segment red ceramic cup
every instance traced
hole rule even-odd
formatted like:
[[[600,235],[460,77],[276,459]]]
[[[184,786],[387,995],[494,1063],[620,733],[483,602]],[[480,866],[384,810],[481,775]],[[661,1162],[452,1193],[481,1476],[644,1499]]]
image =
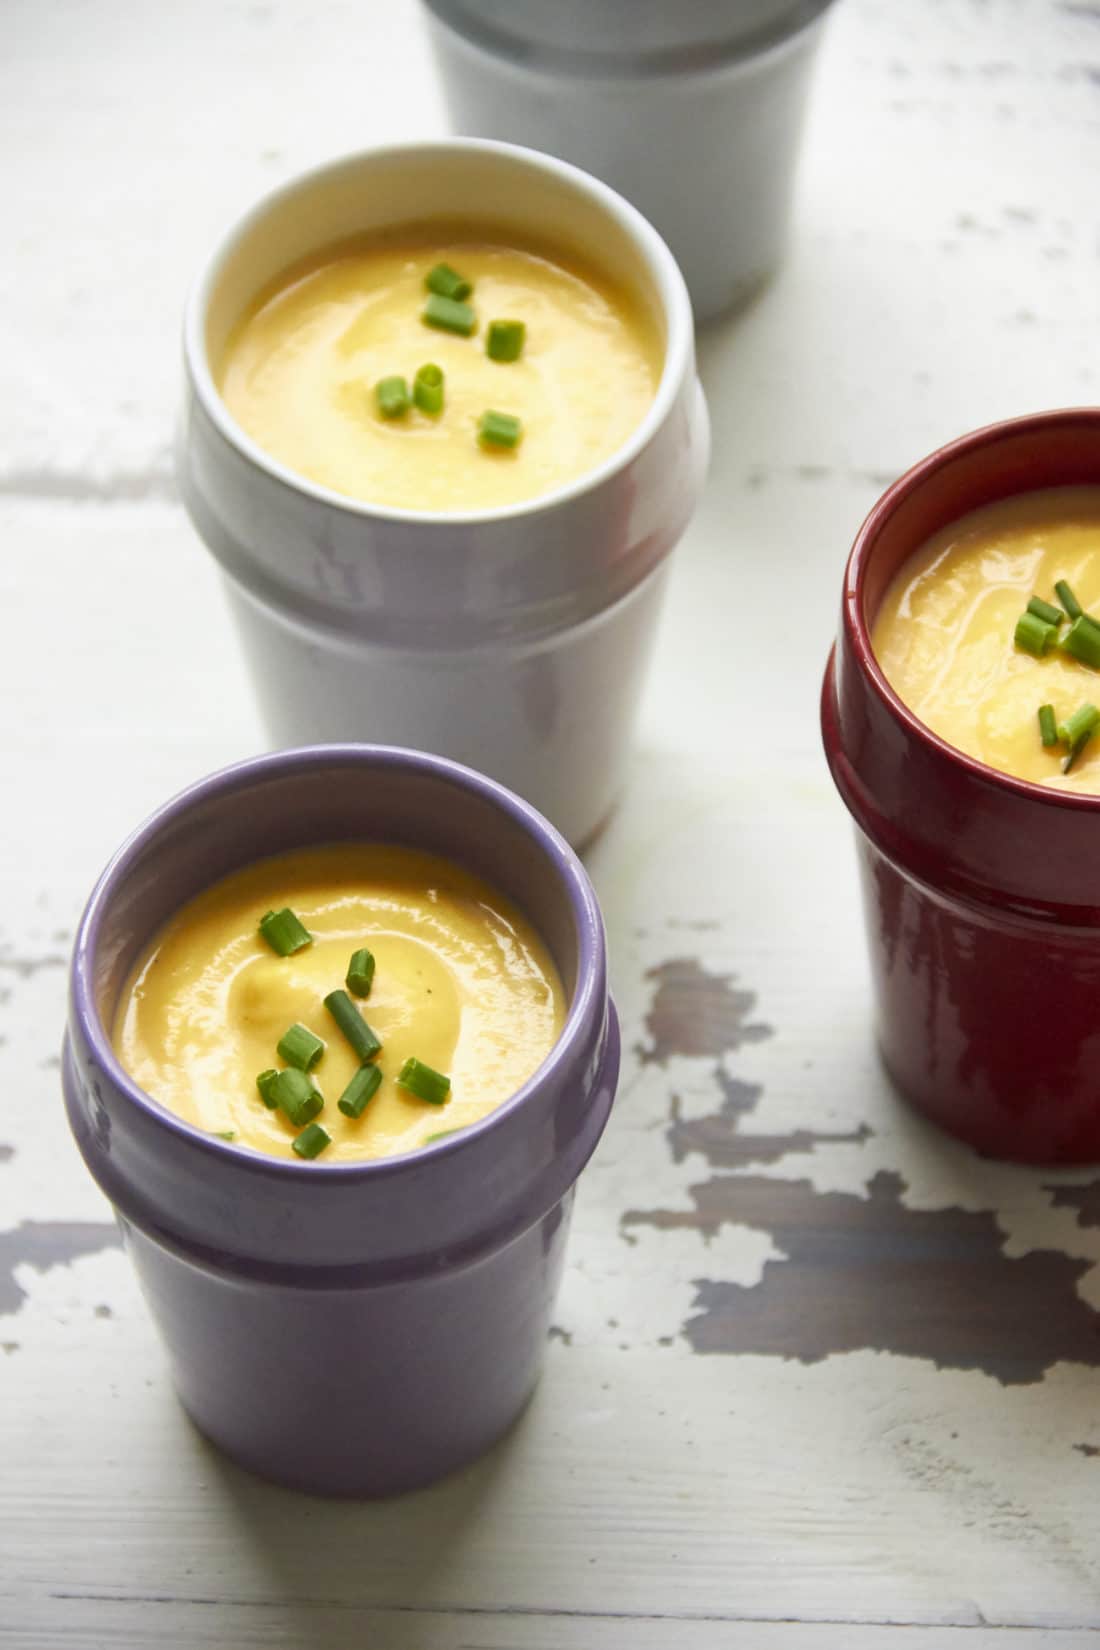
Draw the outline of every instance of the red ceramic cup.
[[[821,708],[824,743],[834,780],[856,824],[879,1041],[887,1068],[905,1097],[949,1131],[989,1155],[1037,1163],[1100,1161],[1100,797],[1054,791],[1007,776],[956,750],[924,726],[893,692],[874,657],[869,634],[888,584],[906,558],[937,531],[976,508],[1016,494],[1057,486],[1100,483],[1100,407],[1038,414],[991,426],[963,437],[918,463],[885,493],[863,524],[848,561],[838,639],[825,673]]]

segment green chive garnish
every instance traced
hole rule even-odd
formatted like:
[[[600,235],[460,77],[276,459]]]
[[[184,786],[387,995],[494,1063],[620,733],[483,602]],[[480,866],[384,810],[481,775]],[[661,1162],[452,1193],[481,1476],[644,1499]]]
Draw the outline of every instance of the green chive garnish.
[[[430,292],[452,300],[462,301],[468,298],[473,289],[471,282],[463,277],[444,261],[432,268],[425,279],[425,287]]]
[[[346,991],[337,989],[324,997],[324,1003],[343,1034],[362,1063],[370,1061],[382,1050],[382,1044]]]
[[[1057,581],[1054,587],[1057,596],[1065,612],[1072,621],[1078,618],[1083,614],[1083,609],[1065,580]]]
[[[1062,649],[1093,669],[1100,669],[1100,626],[1083,613],[1074,619],[1061,643]]]
[[[1092,733],[1100,719],[1100,710],[1090,703],[1084,703],[1063,722],[1059,724],[1057,729],[1058,737],[1072,748],[1079,739]]]
[[[270,1109],[275,1109],[279,1102],[274,1093],[274,1086],[277,1081],[279,1073],[276,1069],[271,1068],[262,1072],[257,1076],[256,1084],[264,1104]]]
[[[226,1141],[231,1142],[236,1139],[236,1130],[224,1130],[222,1131],[214,1131],[216,1137]]]
[[[1025,611],[1017,621],[1014,634],[1014,641],[1016,646],[1036,657],[1042,657],[1047,653],[1057,637],[1057,627],[1040,619],[1030,612]]]
[[[1038,715],[1039,726],[1042,745],[1047,748],[1052,747],[1058,743],[1058,734],[1053,706],[1049,704],[1045,704],[1039,708]]]
[[[432,1143],[456,1134],[463,1131],[459,1128],[455,1128],[435,1132],[426,1137],[422,1144],[426,1145]]]
[[[443,411],[444,397],[444,373],[437,364],[427,363],[419,368],[414,378],[413,399],[417,407],[430,416],[437,416]]]
[[[279,1073],[273,1089],[277,1102],[292,1124],[300,1128],[312,1120],[321,1110],[324,1102],[321,1092],[304,1072],[294,1067],[290,1067]]]
[[[277,912],[269,910],[259,922],[259,931],[271,948],[281,956],[291,955],[312,943],[312,936],[288,906]]]
[[[339,1111],[351,1118],[359,1118],[367,1104],[380,1087],[382,1080],[382,1073],[380,1067],[374,1064],[361,1066],[355,1074],[337,1103]]]
[[[467,336],[472,335],[476,329],[477,321],[475,311],[466,304],[432,292],[420,317],[427,326]]]
[[[1061,609],[1034,595],[1028,602],[1027,611],[1047,623],[1058,626],[1062,623],[1065,616]]]
[[[519,358],[524,348],[526,327],[523,321],[502,319],[489,322],[486,339],[486,353],[493,360],[499,362],[513,362]]]
[[[394,375],[378,381],[373,389],[379,412],[384,419],[393,419],[401,417],[407,412],[410,405],[410,398],[408,386],[404,376]]]
[[[434,1105],[442,1105],[447,1099],[451,1088],[450,1078],[411,1056],[403,1064],[396,1080],[397,1084],[406,1089],[420,1099]]]
[[[277,1051],[287,1065],[308,1073],[317,1064],[325,1050],[325,1043],[301,1023],[295,1023],[283,1035],[277,1045]]]
[[[361,999],[369,996],[375,972],[375,958],[368,948],[360,948],[353,953],[349,963],[345,982],[349,992]]]
[[[292,1149],[301,1157],[308,1160],[314,1159],[331,1144],[331,1137],[321,1125],[312,1122],[292,1141]]]
[[[1092,729],[1075,742],[1062,764],[1062,773],[1068,773],[1075,764],[1078,758],[1092,737]]]
[[[478,441],[484,447],[494,447],[512,449],[518,445],[522,434],[521,420],[515,416],[490,410],[481,415],[478,427]]]
[[[1090,703],[1084,703],[1066,721],[1058,726],[1059,737],[1069,746],[1069,752],[1062,765],[1063,774],[1069,772],[1090,740],[1100,720],[1100,710]]]

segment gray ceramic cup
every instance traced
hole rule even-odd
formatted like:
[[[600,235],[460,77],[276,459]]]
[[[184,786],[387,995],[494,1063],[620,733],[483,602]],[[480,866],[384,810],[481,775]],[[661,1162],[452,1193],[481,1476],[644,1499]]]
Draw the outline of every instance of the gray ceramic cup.
[[[619,1026],[608,996],[604,929],[590,879],[566,843],[535,810],[485,777],[441,759],[388,747],[334,746],[293,750],[239,764],[192,786],[139,827],[106,868],[84,912],[74,950],[62,1081],[70,1123],[86,1165],[115,1208],[184,1406],[202,1431],[242,1465],[285,1485],[324,1494],[381,1496],[424,1485],[475,1457],[501,1435],[523,1408],[537,1379],[562,1262],[575,1181],[598,1141],[612,1104],[619,1066]],[[112,1052],[108,1030],[128,971],[151,936],[184,902],[220,877],[265,855],[350,838],[397,842],[447,856],[490,880],[527,912],[562,972],[569,1007],[565,1027],[549,1057],[519,1092],[478,1124],[412,1154],[356,1164],[299,1163],[263,1155],[210,1136],[166,1110],[131,1081]]]
[[[460,133],[528,145],[560,157],[600,177],[637,206],[662,233],[684,272],[697,319],[707,320],[745,300],[774,269],[785,247],[809,88],[829,0],[554,0],[422,0],[452,125]]]

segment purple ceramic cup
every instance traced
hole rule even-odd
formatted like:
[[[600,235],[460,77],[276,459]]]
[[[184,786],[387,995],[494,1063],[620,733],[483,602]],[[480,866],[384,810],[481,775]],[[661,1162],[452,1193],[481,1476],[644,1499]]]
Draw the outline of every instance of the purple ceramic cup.
[[[286,751],[235,765],[187,789],[142,825],[107,866],[83,914],[73,956],[63,1082],[70,1125],[91,1174],[114,1205],[183,1402],[201,1431],[244,1466],[288,1486],[323,1494],[381,1496],[425,1485],[483,1452],[520,1413],[536,1383],[562,1262],[574,1186],[607,1121],[618,1077],[620,1033],[608,994],[604,929],[592,885],[574,852],[537,811],[488,778],[439,757],[383,746],[327,746]],[[266,855],[353,838],[394,842],[446,856],[488,879],[522,908],[545,940],[561,973],[569,1006],[565,1027],[551,1054],[519,1092],[476,1125],[415,1153],[358,1164],[299,1163],[258,1154],[204,1133],[162,1108],[128,1077],[113,1053],[108,1031],[125,978],[144,944],[181,905],[217,879]]]

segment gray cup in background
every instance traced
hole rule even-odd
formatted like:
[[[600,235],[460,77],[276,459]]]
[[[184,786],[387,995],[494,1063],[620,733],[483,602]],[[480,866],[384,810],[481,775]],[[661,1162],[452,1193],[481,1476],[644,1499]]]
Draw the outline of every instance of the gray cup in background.
[[[698,320],[711,318],[743,301],[773,270],[783,254],[811,71],[830,0],[554,0],[423,0],[453,128],[459,133],[522,143],[568,160],[610,183],[651,219],[670,246],[684,273]]]

